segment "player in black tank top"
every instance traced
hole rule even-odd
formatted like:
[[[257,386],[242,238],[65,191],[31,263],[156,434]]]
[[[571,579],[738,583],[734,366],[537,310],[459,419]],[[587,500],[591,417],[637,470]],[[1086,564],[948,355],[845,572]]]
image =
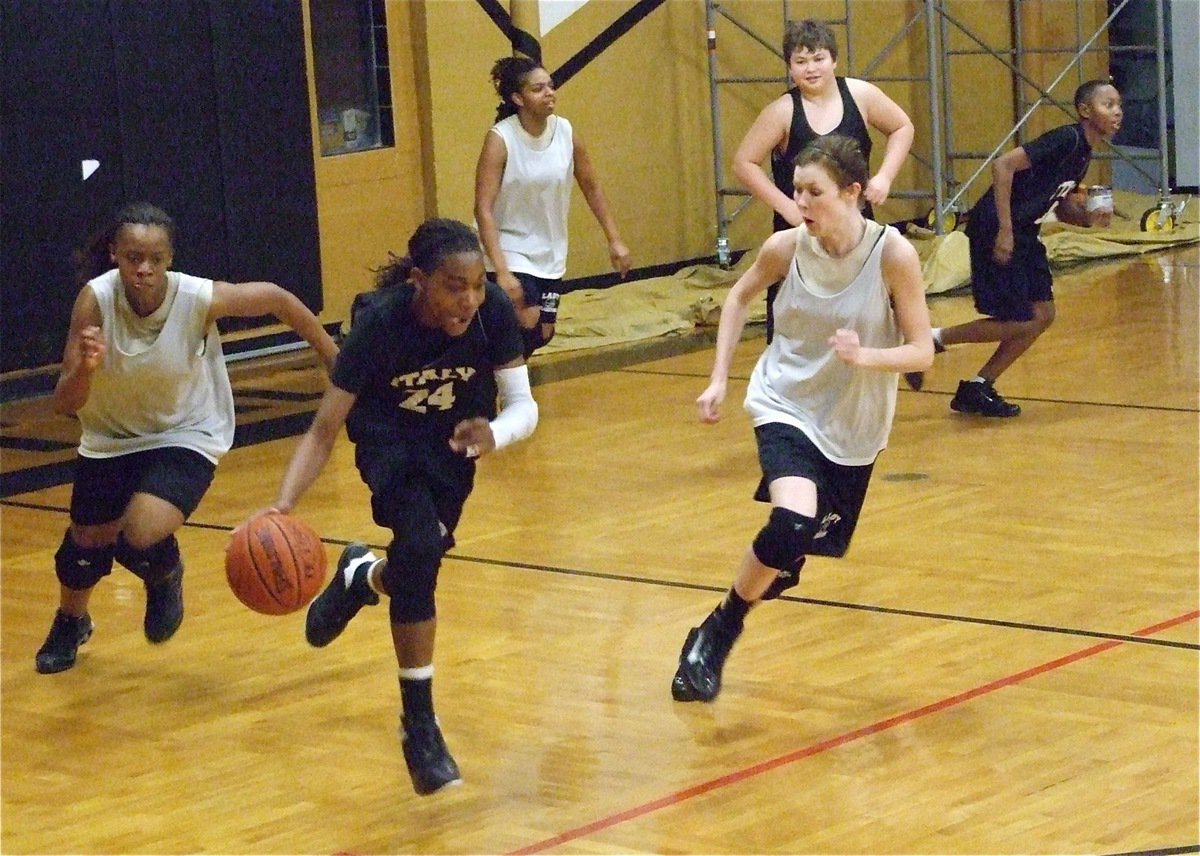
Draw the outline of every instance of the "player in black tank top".
[[[842,121],[828,134],[819,134],[814,131],[808,121],[803,105],[802,94],[797,86],[788,91],[793,103],[792,121],[789,132],[787,148],[781,156],[776,148],[772,151],[771,162],[773,179],[780,191],[789,195],[793,192],[793,160],[812,141],[830,134],[837,134],[851,138],[857,142],[869,165],[872,145],[868,129],[852,96],[845,78],[837,77],[836,82],[843,106]],[[774,334],[774,303],[781,285],[775,284],[767,289],[766,339],[769,344]],[[773,216],[773,228],[776,232],[793,227],[782,215],[777,212]],[[873,220],[873,209],[869,201],[863,201],[863,214]]]
[[[808,20],[786,23],[782,51],[794,87],[765,107],[733,155],[733,172],[754,197],[772,207],[775,232],[797,225],[801,220],[792,197],[792,160],[807,144],[825,135],[815,133],[803,106],[806,98],[812,110],[831,112],[835,107],[834,94],[841,100],[841,119],[829,133],[837,133],[856,141],[869,165],[871,145],[869,127],[886,136],[886,151],[882,162],[863,190],[864,214],[874,217],[870,204],[883,204],[910,148],[913,136],[913,124],[901,108],[879,88],[867,81],[836,76],[837,44],[830,27],[819,21]],[[777,289],[768,290],[767,329],[768,342],[773,332],[772,303]],[[771,162],[769,178],[763,167],[769,157]]]
[[[812,129],[803,107],[802,95],[798,87],[794,87],[786,93],[792,98],[793,111],[786,149],[781,155],[776,148],[771,154],[771,169],[775,185],[790,198],[793,192],[793,160],[811,141],[828,134],[819,134]],[[872,143],[867,126],[851,94],[845,78],[837,77],[836,82],[843,106],[842,121],[829,132],[848,137],[856,141],[869,165]],[[791,228],[791,224],[776,211],[773,221],[774,231]],[[867,201],[864,205],[864,213],[870,219],[873,215],[872,206]]]

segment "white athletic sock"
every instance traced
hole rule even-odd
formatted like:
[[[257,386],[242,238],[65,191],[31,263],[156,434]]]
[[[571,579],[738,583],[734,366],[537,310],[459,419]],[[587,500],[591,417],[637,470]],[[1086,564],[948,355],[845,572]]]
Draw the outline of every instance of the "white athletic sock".
[[[934,327],[932,330],[932,337],[937,344],[944,347],[944,343],[942,340],[942,328],[938,327]]]
[[[423,667],[409,668],[399,668],[399,676],[401,680],[430,680],[433,676],[434,668],[432,664]]]
[[[358,569],[365,564],[368,566],[368,583],[370,582],[369,569],[380,559],[372,553],[368,552],[362,556],[349,562],[343,571],[344,579],[344,588],[349,589],[353,582],[354,576]]]
[[[373,573],[377,563],[385,559],[379,559],[372,565],[367,574],[367,581],[370,588],[379,595],[389,595],[382,587],[382,583],[381,574]]]
[[[976,375],[976,376],[972,378],[967,382],[974,383],[987,383],[986,379],[980,375]]]

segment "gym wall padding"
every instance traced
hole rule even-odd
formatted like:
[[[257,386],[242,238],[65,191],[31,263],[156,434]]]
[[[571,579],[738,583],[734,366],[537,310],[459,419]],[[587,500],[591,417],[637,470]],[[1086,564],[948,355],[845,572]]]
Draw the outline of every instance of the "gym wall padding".
[[[59,362],[77,288],[70,254],[121,204],[142,198],[160,205],[174,217],[181,232],[174,267],[198,275],[231,280],[275,280],[317,311],[322,307],[316,202],[300,7],[294,0],[258,0],[235,3],[207,0],[151,4],[96,0],[72,2],[66,26],[63,5],[35,0],[6,0],[0,9],[3,175],[0,183],[2,334],[3,372],[35,368]],[[86,159],[100,165],[86,180],[81,166]]]

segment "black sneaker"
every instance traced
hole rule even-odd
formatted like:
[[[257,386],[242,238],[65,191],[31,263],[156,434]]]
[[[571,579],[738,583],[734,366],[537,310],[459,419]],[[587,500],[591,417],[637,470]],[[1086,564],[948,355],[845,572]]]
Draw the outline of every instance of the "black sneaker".
[[[67,615],[59,609],[56,613],[49,633],[44,643],[37,653],[35,660],[37,673],[46,674],[57,673],[72,668],[76,661],[77,649],[89,639],[94,629],[93,622],[87,613],[78,617]]]
[[[923,387],[925,376],[925,372],[921,371],[919,372],[905,372],[903,376],[908,386],[915,391],[920,391]],[[935,355],[945,352],[946,348],[935,337],[933,340]]]
[[[728,628],[714,612],[699,627],[690,629],[680,655],[679,665],[671,686],[672,696],[677,701],[713,701],[720,691],[722,671],[726,659],[741,630]]]
[[[335,572],[328,586],[309,606],[306,618],[306,638],[309,644],[315,647],[324,647],[338,637],[363,606],[379,604],[379,594],[372,589],[367,580],[367,571],[376,558],[365,544],[355,543],[346,547],[342,553]],[[353,572],[351,583],[347,586],[345,580],[345,569],[355,562],[359,562]]]
[[[957,391],[950,404],[951,409],[959,413],[976,414],[988,417],[1014,417],[1020,414],[1021,408],[1017,405],[1006,401],[995,389],[991,381],[960,381]]]
[[[162,580],[153,584],[146,584],[147,599],[144,620],[144,634],[151,643],[160,644],[170,639],[179,627],[183,619],[184,612],[182,586],[183,565],[181,561],[175,569]]]
[[[447,748],[435,717],[402,718],[402,729],[403,752],[415,792],[420,795],[429,795],[447,786],[461,784],[461,776],[457,765]]]

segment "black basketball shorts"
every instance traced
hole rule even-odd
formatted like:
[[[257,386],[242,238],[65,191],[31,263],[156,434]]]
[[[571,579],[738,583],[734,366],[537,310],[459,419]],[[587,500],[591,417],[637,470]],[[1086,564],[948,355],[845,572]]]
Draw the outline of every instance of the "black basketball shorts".
[[[778,478],[793,476],[808,479],[816,484],[818,499],[817,520],[818,528],[810,554],[841,558],[848,550],[866,495],[874,464],[862,466],[848,466],[835,463],[826,458],[800,429],[783,423],[768,423],[754,428],[763,475],[754,495],[755,501],[770,502],[769,485]]]
[[[198,452],[180,447],[166,447],[104,458],[77,456],[70,510],[71,522],[81,525],[98,525],[110,523],[121,518],[135,493],[145,493],[163,499],[180,510],[186,520],[194,511],[214,479],[216,465]]]
[[[373,520],[378,525],[392,531],[399,539],[441,540],[443,552],[454,545],[453,535],[473,486],[475,466],[474,462],[448,450],[445,455],[403,447],[396,444],[360,444],[355,446],[355,461],[361,477],[370,490]]]
[[[548,279],[521,272],[513,272],[523,288],[526,306],[539,306],[541,311],[540,322],[544,324],[555,324],[557,320],[562,284],[562,279]]]
[[[1016,234],[1013,256],[1007,265],[1000,265],[993,260],[995,233],[989,230],[977,235],[968,231],[971,272],[971,285],[976,309],[982,314],[1000,321],[1028,321],[1034,318],[1033,303],[1052,301],[1052,277],[1045,248],[1036,234]]]

